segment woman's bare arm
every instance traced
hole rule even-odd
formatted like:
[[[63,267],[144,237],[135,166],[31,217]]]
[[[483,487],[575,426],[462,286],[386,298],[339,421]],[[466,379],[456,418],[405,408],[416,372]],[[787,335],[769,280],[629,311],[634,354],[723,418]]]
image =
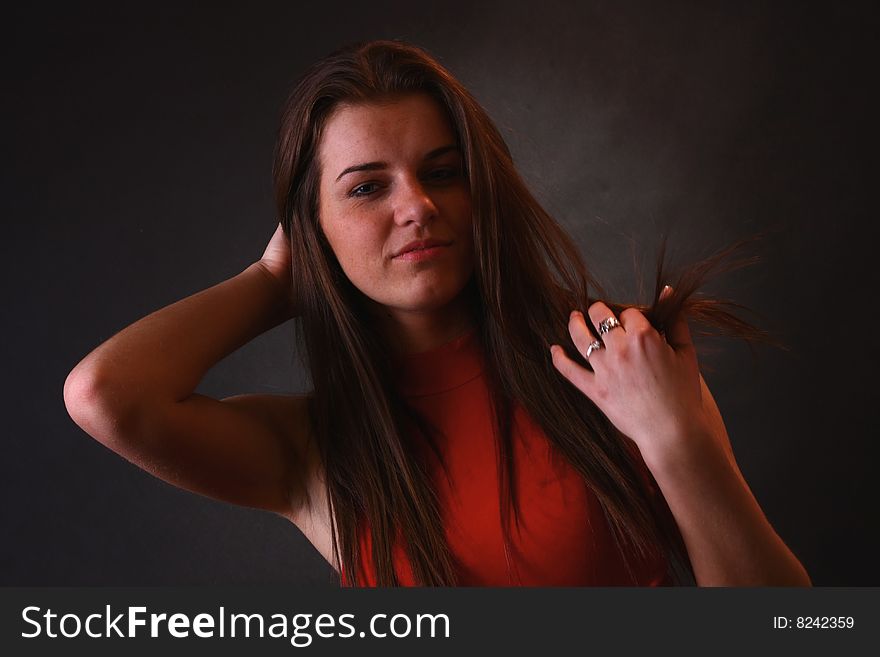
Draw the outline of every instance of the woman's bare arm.
[[[665,337],[660,335],[636,307],[621,311],[618,325],[606,330],[599,350],[588,349],[602,324],[615,317],[608,306],[599,300],[588,307],[590,325],[581,311],[570,314],[569,330],[580,353],[589,355],[590,371],[568,357],[559,346],[551,346],[551,358],[561,374],[593,401],[622,433],[633,440],[657,483],[679,527],[699,586],[808,586],[812,583],[806,570],[773,529],[750,490],[737,465],[720,412],[700,373],[697,357],[685,316],[680,314],[667,328]],[[672,288],[665,289],[660,298],[672,293]]]
[[[805,568],[773,528],[735,464],[717,448],[715,436],[701,436],[703,442],[679,453],[663,454],[660,460],[646,461],[675,518],[688,552],[698,586],[812,586],[811,579]]]
[[[289,301],[289,260],[284,260],[286,240],[279,226],[262,259],[234,277],[159,310],[130,325],[93,350],[68,375],[64,388],[65,405],[74,421],[90,435],[131,462],[174,485],[229,502],[290,514],[305,486],[298,474],[303,472],[307,431],[305,398],[245,394],[220,401],[193,392],[211,366],[252,339],[296,314]]]

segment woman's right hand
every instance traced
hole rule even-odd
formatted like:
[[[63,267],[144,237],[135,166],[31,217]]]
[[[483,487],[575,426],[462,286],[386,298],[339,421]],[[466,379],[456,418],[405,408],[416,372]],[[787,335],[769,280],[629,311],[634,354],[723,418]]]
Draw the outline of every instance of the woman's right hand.
[[[298,313],[293,301],[292,278],[292,259],[290,249],[290,242],[282,227],[279,223],[258,264],[276,282],[279,295],[283,297],[284,309],[284,319],[294,318]]]

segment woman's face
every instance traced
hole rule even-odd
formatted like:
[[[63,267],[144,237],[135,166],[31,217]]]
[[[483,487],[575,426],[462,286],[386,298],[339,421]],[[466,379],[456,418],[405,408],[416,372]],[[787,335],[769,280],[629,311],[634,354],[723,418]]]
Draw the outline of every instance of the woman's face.
[[[438,103],[425,94],[401,96],[385,103],[341,104],[327,120],[318,150],[320,173],[319,202],[319,222],[345,274],[362,293],[394,315],[441,310],[457,298],[473,272],[472,210],[470,193],[454,131]],[[413,242],[436,240],[432,249],[422,246]]]

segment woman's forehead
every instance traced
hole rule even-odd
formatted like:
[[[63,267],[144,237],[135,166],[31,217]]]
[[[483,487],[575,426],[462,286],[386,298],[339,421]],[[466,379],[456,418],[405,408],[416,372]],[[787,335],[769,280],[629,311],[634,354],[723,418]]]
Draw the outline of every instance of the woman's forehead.
[[[321,162],[327,165],[355,156],[367,158],[416,155],[456,141],[453,130],[443,109],[436,100],[425,94],[414,94],[386,100],[340,104],[326,120],[318,149]]]

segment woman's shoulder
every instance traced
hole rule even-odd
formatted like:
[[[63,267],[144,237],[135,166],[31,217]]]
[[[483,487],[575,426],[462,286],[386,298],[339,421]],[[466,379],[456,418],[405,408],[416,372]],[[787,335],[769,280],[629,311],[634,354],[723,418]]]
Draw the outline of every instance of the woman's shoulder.
[[[320,458],[309,415],[309,402],[313,392],[293,394],[267,394],[261,393],[243,394],[223,399],[224,403],[231,404],[254,419],[271,432],[281,444],[289,467],[288,476],[292,490],[292,501],[307,499],[307,493],[313,486],[313,482],[320,469]]]
[[[296,445],[307,439],[309,431],[309,422],[308,405],[313,392],[292,394],[269,394],[261,393],[243,394],[225,398],[224,402],[231,403],[261,418],[263,422],[272,427],[278,434],[290,440],[292,445]]]
[[[249,412],[260,417],[288,447],[289,461],[291,468],[288,475],[291,504],[289,509],[282,515],[296,525],[323,556],[332,564],[329,513],[329,505],[324,487],[324,477],[320,454],[310,423],[308,405],[313,395],[311,391],[306,393],[288,394],[254,394],[240,395],[232,399],[237,403],[246,406]]]

